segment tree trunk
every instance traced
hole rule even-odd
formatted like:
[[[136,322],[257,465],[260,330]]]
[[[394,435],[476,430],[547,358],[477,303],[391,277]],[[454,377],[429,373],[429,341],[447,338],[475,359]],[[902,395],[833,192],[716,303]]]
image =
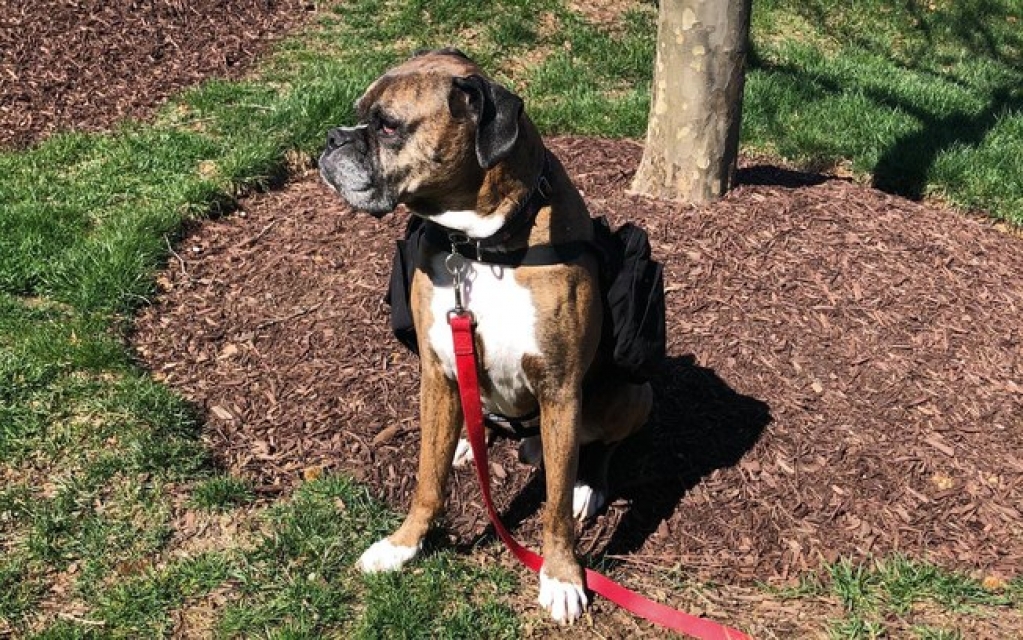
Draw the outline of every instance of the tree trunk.
[[[752,0],[660,0],[656,61],[645,151],[631,188],[633,192],[654,197],[699,203],[717,199],[733,186],[737,162],[746,51]]]

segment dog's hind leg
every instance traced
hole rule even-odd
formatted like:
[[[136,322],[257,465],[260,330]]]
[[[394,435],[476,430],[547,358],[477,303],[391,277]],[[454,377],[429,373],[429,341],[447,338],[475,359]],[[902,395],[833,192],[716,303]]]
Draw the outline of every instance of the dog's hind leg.
[[[474,454],[467,438],[460,438],[457,443],[453,461],[453,467],[459,469],[465,468],[472,464],[474,460]]]
[[[584,400],[582,431],[582,444],[598,441],[609,445],[620,442],[640,429],[648,421],[653,405],[653,390],[648,382],[640,383],[621,382],[613,379],[586,389]]]
[[[583,414],[583,431],[578,474],[573,493],[573,516],[581,521],[593,517],[603,508],[609,495],[608,480],[608,471],[611,458],[618,444],[645,424],[652,409],[653,393],[649,383],[636,384],[624,383],[602,385],[598,392],[589,392]]]
[[[525,438],[518,444],[517,454],[519,462],[534,467],[539,467],[542,463],[542,443],[540,435]]]
[[[573,491],[573,516],[580,521],[584,521],[596,515],[604,507],[609,493],[608,488],[608,468],[613,453],[618,443],[607,444],[597,441],[582,446],[580,450],[579,467]]]
[[[473,464],[474,456],[471,446],[467,437],[460,437],[457,444],[453,461],[453,467],[457,469],[467,468]],[[493,431],[488,429],[486,432],[486,444],[488,448],[493,442],[495,438]]]

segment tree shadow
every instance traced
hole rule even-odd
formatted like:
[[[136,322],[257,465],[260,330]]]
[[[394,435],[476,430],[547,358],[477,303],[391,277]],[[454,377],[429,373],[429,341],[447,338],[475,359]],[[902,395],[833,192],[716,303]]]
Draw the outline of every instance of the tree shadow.
[[[775,62],[767,59],[751,44],[748,49],[747,63],[749,68],[788,78],[807,103],[852,92],[860,93],[876,103],[913,118],[918,125],[881,149],[873,170],[872,186],[883,191],[917,200],[927,195],[928,178],[939,156],[950,148],[979,146],[1004,115],[1023,109],[1023,90],[1014,79],[981,90],[989,96],[986,104],[978,107],[966,107],[949,112],[931,105],[915,103],[872,83],[852,81],[821,68],[804,68],[799,64]],[[912,18],[923,40],[922,50],[930,50],[944,43],[954,43],[980,56],[993,60],[1014,71],[1023,67],[1019,53],[1023,38],[1012,35],[996,36],[988,26],[991,20],[1004,12],[1000,6],[986,0],[981,0],[987,13],[957,10],[925,12],[914,3],[906,2],[904,8]],[[978,90],[945,68],[921,61],[918,56],[896,65],[909,72],[926,75],[970,91]],[[874,41],[851,29],[839,29],[829,34],[840,40],[876,55],[891,57],[891,52],[883,49],[882,40]],[[799,9],[812,24],[827,24],[828,5],[818,2],[806,2]]]
[[[665,519],[670,518],[684,495],[714,470],[735,465],[754,445],[772,419],[768,405],[762,401],[736,392],[711,369],[699,366],[693,355],[668,357],[652,381],[655,395],[653,414],[646,427],[623,442],[613,454],[609,472],[610,502],[620,499],[628,500],[628,510],[598,556],[625,554],[637,550]],[[511,531],[539,509],[544,499],[543,473],[534,472],[528,483],[514,498],[502,515],[503,522]],[[475,546],[496,536],[490,526],[468,546]]]
[[[989,26],[999,20],[1010,26],[1018,17],[1018,10],[996,0],[975,0],[969,3],[948,3],[940,7],[933,4],[925,10],[927,4],[911,0],[901,0],[900,5],[912,21],[901,28],[915,30],[922,36],[924,45],[916,49],[918,55],[910,55],[913,70],[926,71],[920,67],[920,51],[925,50],[929,53],[941,45],[940,41],[956,43],[976,54],[990,58],[1010,67],[1019,68],[1023,59],[1023,39],[1018,29],[1007,28],[1005,33],[1001,34],[1002,43]],[[828,35],[872,53],[888,56],[892,53],[883,39],[866,36],[858,24],[838,23],[829,19],[835,10],[830,1],[806,0],[795,8],[812,25],[830,25]],[[892,7],[893,13],[897,14],[899,7]]]
[[[736,175],[737,183],[744,185],[775,186],[792,189],[819,185],[825,182],[837,178],[813,171],[799,171],[787,169],[771,165],[763,164],[739,168]]]
[[[978,112],[957,111],[942,117],[936,117],[921,109],[914,108],[889,96],[874,96],[877,101],[902,110],[914,116],[921,124],[917,130],[900,137],[891,145],[885,149],[874,168],[872,186],[883,191],[919,200],[925,196],[930,171],[941,152],[959,146],[976,146],[982,143],[987,134],[1005,114],[1023,109],[1023,94],[1006,87],[1000,87],[994,91],[988,104]]]

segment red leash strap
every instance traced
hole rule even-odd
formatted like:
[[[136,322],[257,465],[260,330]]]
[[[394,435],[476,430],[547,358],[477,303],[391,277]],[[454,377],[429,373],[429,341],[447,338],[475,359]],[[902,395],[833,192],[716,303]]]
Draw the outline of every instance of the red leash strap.
[[[539,572],[543,564],[542,557],[519,544],[505,528],[493,504],[490,491],[490,481],[474,341],[472,314],[464,310],[451,312],[448,319],[452,332],[460,396],[468,435],[485,505],[493,527],[502,541],[521,562],[535,572]],[[704,640],[752,640],[746,634],[713,621],[688,614],[655,602],[616,583],[600,573],[586,569],[586,585],[589,589],[637,615],[663,627]]]
[[[479,389],[472,322],[472,315],[464,311],[460,313],[452,312],[449,316],[449,322],[452,328],[459,389],[465,422],[486,509],[497,534],[505,544],[522,563],[535,572],[539,572],[543,563],[542,557],[519,544],[505,528],[494,506],[491,498],[489,468],[484,434],[482,407]]]

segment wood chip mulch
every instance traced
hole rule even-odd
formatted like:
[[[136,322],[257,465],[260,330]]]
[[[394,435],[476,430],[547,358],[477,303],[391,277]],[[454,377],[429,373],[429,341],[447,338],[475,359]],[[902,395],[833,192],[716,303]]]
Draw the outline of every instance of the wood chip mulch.
[[[949,567],[1012,577],[1023,567],[1023,257],[1020,240],[959,214],[897,198],[847,181],[756,165],[742,169],[742,185],[718,203],[693,209],[624,195],[642,151],[634,142],[561,137],[550,141],[595,213],[645,225],[667,270],[669,360],[656,379],[657,409],[649,429],[619,450],[614,473],[618,489],[611,507],[582,530],[579,549],[638,568],[682,566],[689,575],[733,583],[784,581],[839,556],[863,560],[899,551]],[[198,225],[180,244],[159,280],[162,293],[139,317],[134,343],[143,364],[195,403],[207,419],[205,436],[228,469],[253,479],[264,492],[285,491],[321,468],[352,474],[399,510],[405,507],[412,487],[417,449],[417,362],[390,337],[383,297],[394,241],[401,234],[403,215],[379,221],[352,213],[310,173],[279,191],[249,198],[236,215]],[[497,442],[493,462],[497,498],[522,541],[537,546],[542,483],[536,472],[516,463],[512,442]],[[455,473],[446,528],[454,544],[479,543],[487,523],[470,470]]]
[[[212,76],[237,77],[247,70],[251,62],[277,38],[310,18],[316,7],[310,0],[44,0],[5,0],[0,16],[0,147],[23,147],[61,130],[104,130],[126,117],[145,118],[170,95]]]

